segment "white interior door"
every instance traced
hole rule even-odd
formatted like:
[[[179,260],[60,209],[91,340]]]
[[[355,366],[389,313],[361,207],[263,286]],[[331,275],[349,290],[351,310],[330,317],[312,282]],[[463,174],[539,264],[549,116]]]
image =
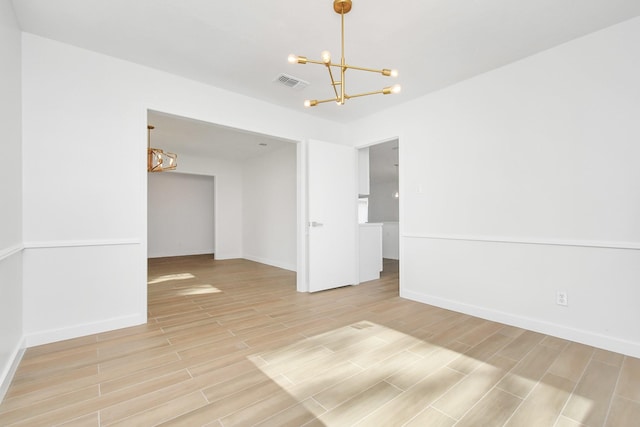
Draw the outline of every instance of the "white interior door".
[[[316,141],[309,141],[307,147],[307,217],[308,291],[313,292],[357,283],[358,258],[357,253],[357,153],[354,147]]]

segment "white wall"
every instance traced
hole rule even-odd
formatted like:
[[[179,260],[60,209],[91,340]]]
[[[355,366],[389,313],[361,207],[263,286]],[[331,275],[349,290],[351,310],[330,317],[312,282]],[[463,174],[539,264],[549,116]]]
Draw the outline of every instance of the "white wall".
[[[148,109],[293,140],[313,137],[330,141],[344,141],[344,127],[318,119],[309,114],[295,112],[199,83],[29,34],[23,34],[24,203],[25,277],[25,330],[28,346],[139,323],[146,322],[146,224],[147,218],[146,125]],[[240,218],[239,234],[233,228],[215,231],[217,242],[229,241],[227,256],[242,255]],[[205,160],[179,157],[185,172],[199,173],[209,169]],[[230,195],[217,173],[218,196],[241,203],[241,194]],[[42,304],[46,295],[58,295],[50,305]],[[115,298],[104,298],[105,284]],[[113,161],[104,162],[106,154],[113,155]],[[216,219],[223,221],[220,212],[216,212]],[[226,234],[240,235],[234,240]]]
[[[0,210],[0,402],[8,387],[12,373],[21,355],[23,338],[22,309],[22,199],[21,110],[21,44],[20,33],[10,0],[0,0],[0,67],[0,139],[2,143],[3,161],[0,170],[0,196],[2,206]]]
[[[292,143],[287,147],[240,163],[227,160],[180,155],[180,173],[149,174],[149,209],[152,205],[158,208],[156,214],[149,214],[148,252],[150,257],[184,255],[214,252],[214,247],[207,249],[207,242],[202,235],[213,236],[215,231],[202,231],[203,226],[194,227],[194,221],[202,222],[208,216],[211,220],[210,224],[213,228],[213,217],[217,215],[215,223],[220,236],[216,238],[215,259],[243,258],[296,271],[296,225],[297,219],[296,176],[296,144]],[[214,206],[212,184],[215,175],[216,214],[204,212]],[[168,200],[175,200],[176,206],[167,206]],[[159,236],[166,227],[174,229]]]
[[[242,176],[242,163],[227,160],[202,157],[195,157],[183,154],[179,156],[181,172],[191,174],[215,177],[215,193],[216,201],[214,209],[215,226],[214,230],[215,242],[215,259],[227,259],[242,258],[243,254],[242,243],[242,195],[243,191]]]
[[[354,124],[352,138],[361,145],[398,135],[402,144],[400,177],[401,257],[401,294],[406,297],[561,336],[640,357],[640,286],[640,166],[640,128],[637,121],[640,116],[640,18],[636,18],[466,81],[385,112]],[[555,304],[556,290],[568,291],[569,307],[562,307]]]
[[[399,199],[394,197],[395,193],[399,190],[398,181],[395,180],[379,182],[373,181],[370,183],[369,208],[369,222],[399,221]]]
[[[252,260],[290,270],[296,271],[297,186],[296,144],[292,143],[290,145],[262,156],[246,160],[243,166],[243,205],[242,209],[243,227],[243,257]]]
[[[215,250],[214,222],[215,188],[214,177],[171,172],[165,173],[148,173],[148,258],[204,254],[213,254]]]

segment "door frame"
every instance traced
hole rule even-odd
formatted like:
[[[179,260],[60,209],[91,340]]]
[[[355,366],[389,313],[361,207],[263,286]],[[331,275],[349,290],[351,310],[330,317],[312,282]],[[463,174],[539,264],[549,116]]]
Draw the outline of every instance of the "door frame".
[[[296,288],[298,292],[309,292],[308,255],[308,228],[307,224],[308,220],[307,163],[307,156],[308,150],[307,141],[301,141],[297,143],[297,228],[297,249],[296,253],[297,257]]]

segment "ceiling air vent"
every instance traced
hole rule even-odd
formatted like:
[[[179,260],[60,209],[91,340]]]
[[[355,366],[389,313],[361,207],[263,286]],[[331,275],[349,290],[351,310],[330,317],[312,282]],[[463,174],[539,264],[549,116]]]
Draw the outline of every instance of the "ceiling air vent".
[[[285,86],[291,88],[300,90],[303,89],[309,85],[309,82],[300,79],[284,73],[277,76],[274,82]]]

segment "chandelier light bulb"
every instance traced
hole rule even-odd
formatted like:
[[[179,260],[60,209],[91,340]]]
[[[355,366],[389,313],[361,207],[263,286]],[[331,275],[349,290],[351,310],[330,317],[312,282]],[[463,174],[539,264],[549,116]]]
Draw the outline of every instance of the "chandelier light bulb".
[[[396,78],[394,77],[398,77],[398,70],[396,69],[392,69],[390,75],[390,76]]]
[[[321,52],[321,56],[322,62],[326,65],[330,64],[331,62],[331,55],[329,51],[325,50]]]
[[[401,92],[401,85],[397,84],[396,84],[391,87],[391,92],[392,94],[396,94]]]

